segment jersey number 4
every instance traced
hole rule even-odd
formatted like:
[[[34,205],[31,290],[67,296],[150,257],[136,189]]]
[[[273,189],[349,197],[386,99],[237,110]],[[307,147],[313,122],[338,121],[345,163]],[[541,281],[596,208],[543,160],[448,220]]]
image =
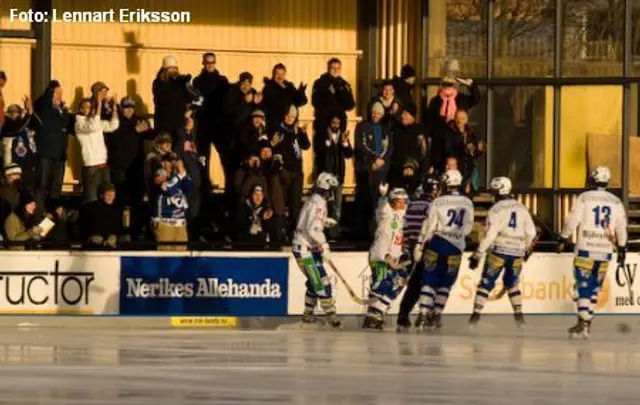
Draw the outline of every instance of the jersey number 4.
[[[449,222],[447,223],[447,227],[451,227],[454,225],[460,228],[463,226],[464,222],[465,210],[463,209],[457,211],[452,209],[448,210],[447,215],[449,218]]]
[[[517,216],[515,211],[511,213],[509,222],[507,227],[515,229],[517,228]]]
[[[595,226],[598,227],[607,228],[609,224],[610,220],[611,212],[611,207],[604,205],[602,206],[597,206],[592,210],[594,213]]]

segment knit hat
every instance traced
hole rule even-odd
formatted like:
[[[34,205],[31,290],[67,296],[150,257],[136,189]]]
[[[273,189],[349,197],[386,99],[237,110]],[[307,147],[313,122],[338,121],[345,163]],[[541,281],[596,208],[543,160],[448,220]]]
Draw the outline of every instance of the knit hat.
[[[251,194],[252,194],[257,191],[259,192],[263,192],[264,193],[263,187],[259,184],[257,184],[253,186],[251,190]]]
[[[415,159],[409,158],[407,158],[404,163],[403,165],[403,169],[406,168],[412,168],[414,171],[418,169],[418,163]]]
[[[407,64],[401,68],[401,78],[406,80],[406,79],[417,76],[416,75],[416,71],[411,65]]]
[[[104,89],[105,89],[109,90],[108,86],[103,82],[99,81],[97,82],[95,82],[91,87],[91,91],[94,96],[100,91]]]
[[[15,174],[22,175],[22,170],[20,166],[16,164],[10,164],[4,168],[4,172],[5,176],[13,175]]]
[[[176,57],[172,55],[168,55],[163,58],[162,67],[163,69],[167,69],[173,67],[178,67],[178,62]]]
[[[158,134],[156,138],[156,143],[161,144],[166,143],[170,143],[172,142],[172,138],[171,135],[165,132],[162,132]]]
[[[251,73],[244,71],[246,72],[242,72],[239,76],[239,81],[242,82],[247,81],[252,82],[253,78],[253,76]]]
[[[291,105],[287,113],[287,115],[292,115],[296,117],[298,117],[298,109],[295,105]]]
[[[166,171],[162,168],[157,170],[156,170],[155,174],[155,178],[167,178],[168,176]]]
[[[265,118],[265,114],[262,110],[258,109],[256,109],[249,115],[252,117],[260,117]]]
[[[378,101],[376,101],[372,106],[371,110],[373,114],[374,113],[384,114],[385,112],[384,107],[382,103]]]

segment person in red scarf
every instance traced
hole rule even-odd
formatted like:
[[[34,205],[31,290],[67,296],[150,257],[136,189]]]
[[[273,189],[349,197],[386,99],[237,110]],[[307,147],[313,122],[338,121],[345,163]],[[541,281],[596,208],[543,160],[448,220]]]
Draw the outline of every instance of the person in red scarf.
[[[468,111],[480,102],[481,96],[479,88],[474,84],[473,79],[467,78],[446,76],[442,79],[438,94],[431,98],[426,109],[423,113],[423,121],[425,124],[426,135],[431,141],[431,159],[433,166],[436,171],[443,171],[446,156],[445,151],[445,134],[449,123],[454,121],[457,110],[462,109]]]

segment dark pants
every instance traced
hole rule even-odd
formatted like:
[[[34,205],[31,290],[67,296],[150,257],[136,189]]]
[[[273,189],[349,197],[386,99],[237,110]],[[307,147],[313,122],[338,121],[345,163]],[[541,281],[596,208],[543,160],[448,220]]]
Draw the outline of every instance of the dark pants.
[[[109,168],[106,166],[101,166],[83,167],[82,173],[84,193],[84,197],[83,201],[86,203],[98,200],[100,187],[105,183],[110,183],[110,173]]]
[[[60,198],[64,172],[64,161],[56,160],[45,157],[41,157],[36,172],[35,196],[39,212],[43,212],[46,202],[50,199],[58,199]]]
[[[337,222],[337,225],[329,229],[328,232],[329,236],[333,239],[337,239],[340,235],[341,227],[340,227],[342,204],[342,185],[339,185],[335,190],[334,200],[331,203],[331,218]]]
[[[302,195],[303,189],[303,173],[299,172],[290,172],[283,169],[282,176],[285,199],[289,209],[289,217],[288,230],[291,237],[296,229],[301,208]]]
[[[127,169],[118,169],[110,168],[110,178],[111,182],[116,188],[116,198],[119,203],[124,206],[127,206],[131,204],[131,197],[129,194],[129,189],[127,186]]]
[[[400,304],[400,308],[398,316],[398,323],[408,322],[410,313],[418,302],[420,295],[422,284],[422,279],[423,263],[419,262],[410,277],[404,295]]]

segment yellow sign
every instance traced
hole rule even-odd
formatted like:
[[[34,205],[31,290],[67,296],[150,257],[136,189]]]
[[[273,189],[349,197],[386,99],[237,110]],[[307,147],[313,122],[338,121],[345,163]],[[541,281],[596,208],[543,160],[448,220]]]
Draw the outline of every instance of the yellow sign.
[[[187,328],[192,327],[225,328],[232,328],[237,326],[237,317],[171,317],[171,325],[174,327],[178,327]]]

